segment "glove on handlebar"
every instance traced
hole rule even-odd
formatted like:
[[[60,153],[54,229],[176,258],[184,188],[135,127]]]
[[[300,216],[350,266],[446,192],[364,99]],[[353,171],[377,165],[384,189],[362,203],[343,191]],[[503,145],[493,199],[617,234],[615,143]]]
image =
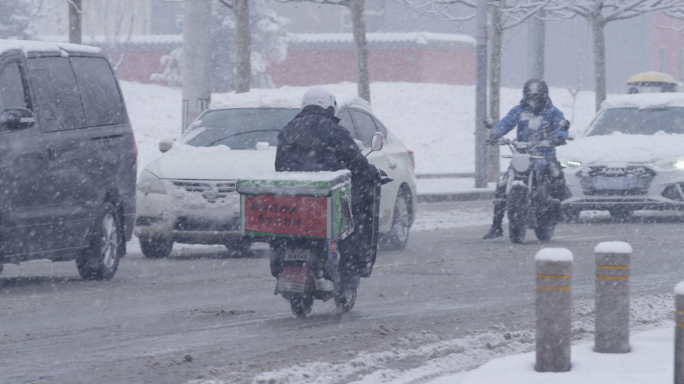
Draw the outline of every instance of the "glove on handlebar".
[[[566,145],[567,143],[565,138],[560,136],[556,136],[549,142],[555,146],[559,146]]]
[[[394,179],[387,174],[384,170],[378,167],[376,167],[380,176],[379,181],[381,185],[387,184],[388,183],[394,181]]]
[[[500,137],[497,135],[493,133],[491,134],[490,134],[488,139],[487,140],[487,144],[490,145],[497,145],[499,141]]]

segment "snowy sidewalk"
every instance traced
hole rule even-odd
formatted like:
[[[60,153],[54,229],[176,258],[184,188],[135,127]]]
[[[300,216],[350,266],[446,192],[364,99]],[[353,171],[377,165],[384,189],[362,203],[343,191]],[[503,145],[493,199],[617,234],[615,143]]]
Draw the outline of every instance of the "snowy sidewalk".
[[[573,383],[592,384],[648,384],[673,382],[674,368],[674,324],[670,323],[666,327],[643,332],[632,336],[630,342],[632,352],[625,354],[606,354],[593,352],[593,342],[572,347],[572,370],[564,373],[539,373],[534,370],[535,356],[534,352],[509,356],[492,360],[474,370],[441,377],[430,382],[430,384],[476,384],[504,382],[508,384],[569,384]]]
[[[493,198],[496,183],[488,183],[487,188],[475,188],[475,180],[471,177],[461,178],[451,177],[449,178],[417,178],[418,202],[425,202],[463,201],[472,200],[484,200]]]

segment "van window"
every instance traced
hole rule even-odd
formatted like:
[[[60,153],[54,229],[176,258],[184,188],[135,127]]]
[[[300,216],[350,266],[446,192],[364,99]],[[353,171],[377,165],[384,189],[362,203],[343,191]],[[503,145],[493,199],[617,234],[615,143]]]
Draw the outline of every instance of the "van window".
[[[118,124],[122,123],[123,117],[123,102],[112,71],[108,63],[104,58],[89,57],[72,57],[70,60],[72,64],[77,82],[80,88],[85,112],[86,121],[88,126],[96,126]]]
[[[70,64],[67,58],[59,57],[51,57],[47,58],[35,58],[27,60],[30,73],[29,78],[36,97],[36,109],[42,130],[46,132],[81,128],[85,126],[83,109],[76,81]]]
[[[27,105],[25,97],[25,92],[18,63],[16,61],[5,66],[0,72],[0,110],[4,110],[6,108],[27,108]]]

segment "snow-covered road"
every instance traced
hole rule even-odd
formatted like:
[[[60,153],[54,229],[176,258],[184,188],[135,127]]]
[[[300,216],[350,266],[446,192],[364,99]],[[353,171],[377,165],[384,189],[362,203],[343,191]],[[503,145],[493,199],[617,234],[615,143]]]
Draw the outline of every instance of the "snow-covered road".
[[[134,251],[124,259],[114,280],[106,282],[81,281],[73,263],[33,262],[7,266],[0,278],[0,362],[0,382],[55,383],[125,382],[130,383],[341,383],[418,382],[478,365],[494,357],[528,350],[533,347],[534,255],[542,246],[567,247],[576,255],[573,277],[575,337],[586,340],[591,337],[594,277],[592,249],[598,241],[627,240],[634,247],[632,289],[634,298],[632,322],[636,330],[658,325],[671,317],[672,300],[669,293],[684,273],[680,255],[684,240],[679,235],[683,219],[669,216],[638,217],[621,225],[604,216],[583,219],[579,224],[560,224],[555,239],[549,245],[529,241],[513,247],[505,238],[488,242],[480,240],[489,218],[490,201],[420,206],[423,230],[415,230],[405,252],[381,252],[372,277],[362,282],[356,307],[350,314],[335,314],[334,304],[317,302],[309,319],[294,319],[285,300],[272,295],[274,282],[268,271],[267,249],[258,246],[243,254],[230,256],[222,247],[175,247],[171,259],[149,260]],[[461,220],[437,218],[452,212],[476,226],[463,226]]]

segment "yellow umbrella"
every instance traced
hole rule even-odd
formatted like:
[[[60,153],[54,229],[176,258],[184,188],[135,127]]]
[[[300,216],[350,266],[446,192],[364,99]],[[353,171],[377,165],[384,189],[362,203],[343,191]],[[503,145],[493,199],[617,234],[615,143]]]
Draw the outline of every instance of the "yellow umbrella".
[[[627,85],[637,86],[654,87],[660,87],[668,85],[676,85],[677,81],[674,77],[668,74],[660,72],[650,71],[652,72],[645,72],[636,74],[630,77],[627,81]]]

